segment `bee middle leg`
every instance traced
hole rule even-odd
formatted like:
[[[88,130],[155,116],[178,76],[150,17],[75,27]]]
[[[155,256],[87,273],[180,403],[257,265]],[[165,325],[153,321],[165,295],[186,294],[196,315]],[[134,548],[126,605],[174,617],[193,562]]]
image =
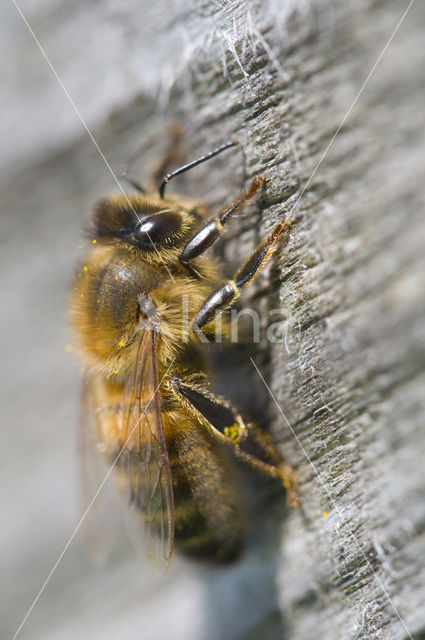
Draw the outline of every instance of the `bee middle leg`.
[[[285,463],[273,443],[270,435],[255,427],[245,424],[242,418],[232,406],[226,400],[211,393],[200,385],[173,375],[170,379],[170,385],[173,395],[185,405],[198,421],[211,431],[212,436],[218,438],[227,445],[232,447],[237,457],[254,468],[274,478],[280,479],[286,490],[288,503],[292,506],[296,506],[298,502],[297,493],[297,480],[294,472],[290,466]]]
[[[235,275],[233,280],[228,281],[207,298],[195,317],[192,323],[192,327],[194,331],[201,339],[205,338],[200,330],[213,320],[236,301],[240,294],[241,289],[249,285],[267,263],[273,254],[277,247],[278,242],[284,233],[291,225],[289,219],[285,219],[277,224],[267,238],[261,243],[257,247],[243,265],[238,270]]]

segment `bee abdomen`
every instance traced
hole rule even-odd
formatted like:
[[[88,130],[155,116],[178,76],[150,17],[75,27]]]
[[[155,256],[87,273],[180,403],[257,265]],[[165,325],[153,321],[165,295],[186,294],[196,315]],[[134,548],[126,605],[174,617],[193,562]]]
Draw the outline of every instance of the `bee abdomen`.
[[[168,442],[168,446],[173,485],[175,508],[175,545],[179,551],[193,557],[208,559],[225,562],[235,559],[240,552],[244,522],[243,508],[237,480],[229,454],[222,444],[213,439],[203,426],[197,425],[194,438],[194,431],[181,431],[177,437]]]

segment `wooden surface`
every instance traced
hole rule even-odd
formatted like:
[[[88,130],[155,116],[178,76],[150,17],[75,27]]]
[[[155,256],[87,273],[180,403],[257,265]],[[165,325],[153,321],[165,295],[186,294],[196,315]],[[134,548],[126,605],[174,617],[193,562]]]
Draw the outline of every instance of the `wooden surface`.
[[[20,632],[19,638],[67,640],[78,638],[175,639],[403,639],[425,637],[425,508],[424,419],[425,391],[424,50],[425,7],[416,0],[296,207],[290,237],[269,270],[243,298],[243,304],[262,312],[264,328],[280,319],[283,341],[243,346],[234,350],[216,383],[226,388],[239,371],[233,394],[272,431],[299,474],[302,506],[287,513],[281,496],[268,487],[255,493],[247,552],[239,564],[225,569],[200,568],[176,557],[166,577],[151,575],[121,530],[122,544],[104,568],[90,566],[76,536]],[[134,171],[143,177],[166,145],[168,128],[177,121],[184,126],[183,153],[187,160],[230,138],[239,139],[241,148],[187,175],[174,188],[218,206],[261,171],[269,180],[261,203],[233,222],[219,251],[231,271],[269,228],[293,206],[406,9],[407,2],[364,0],[354,3],[305,0],[249,2],[134,2],[73,3],[22,0],[21,8],[114,172],[142,143],[146,150]],[[78,418],[78,364],[65,347],[71,342],[66,317],[67,292],[80,241],[80,231],[94,198],[114,190],[114,181],[12,2],[1,5],[1,153],[2,409],[0,484],[2,511],[1,542],[1,638],[12,637],[72,533],[82,511],[77,498],[75,428]],[[254,369],[250,355],[265,378],[291,429]],[[281,309],[281,315],[271,318],[271,309]]]

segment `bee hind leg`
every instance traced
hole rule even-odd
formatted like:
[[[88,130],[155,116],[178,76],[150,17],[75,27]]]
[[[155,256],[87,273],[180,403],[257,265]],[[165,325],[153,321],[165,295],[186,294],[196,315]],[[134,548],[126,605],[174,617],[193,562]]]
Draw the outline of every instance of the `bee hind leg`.
[[[245,424],[242,418],[237,412],[224,398],[216,396],[201,386],[190,381],[180,379],[176,374],[170,377],[170,385],[173,395],[187,407],[191,414],[195,416],[199,422],[211,431],[212,436],[218,438],[227,445],[232,447],[237,457],[255,469],[281,481],[286,490],[288,503],[292,506],[296,506],[298,502],[298,483],[294,472],[290,466],[285,463],[273,443],[270,435],[251,425]]]

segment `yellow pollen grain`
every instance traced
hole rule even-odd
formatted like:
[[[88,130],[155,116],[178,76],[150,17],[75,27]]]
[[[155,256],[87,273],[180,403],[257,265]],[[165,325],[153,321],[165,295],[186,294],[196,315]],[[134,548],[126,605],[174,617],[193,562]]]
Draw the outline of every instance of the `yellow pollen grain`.
[[[123,263],[123,267],[127,266],[126,265],[126,263]]]
[[[84,294],[82,292],[81,297],[82,298],[84,298]]]
[[[328,512],[326,511],[324,511],[322,515],[325,517],[329,516],[328,515]]]
[[[118,374],[119,369],[118,371],[118,369],[113,369],[113,373],[116,374]]]
[[[119,344],[120,347],[124,347],[125,346],[125,342],[124,341],[120,341]]]
[[[98,298],[97,303],[100,303],[100,299],[99,300]]]
[[[83,268],[86,273],[88,271],[88,267],[86,266],[83,267]]]
[[[97,240],[95,239],[91,242],[94,244],[96,244]]]
[[[118,276],[115,276],[115,280],[118,280]]]
[[[239,439],[239,435],[238,426],[235,422],[232,426],[228,427],[225,428],[224,432],[225,436],[229,437],[230,439],[234,441],[238,441]]]

